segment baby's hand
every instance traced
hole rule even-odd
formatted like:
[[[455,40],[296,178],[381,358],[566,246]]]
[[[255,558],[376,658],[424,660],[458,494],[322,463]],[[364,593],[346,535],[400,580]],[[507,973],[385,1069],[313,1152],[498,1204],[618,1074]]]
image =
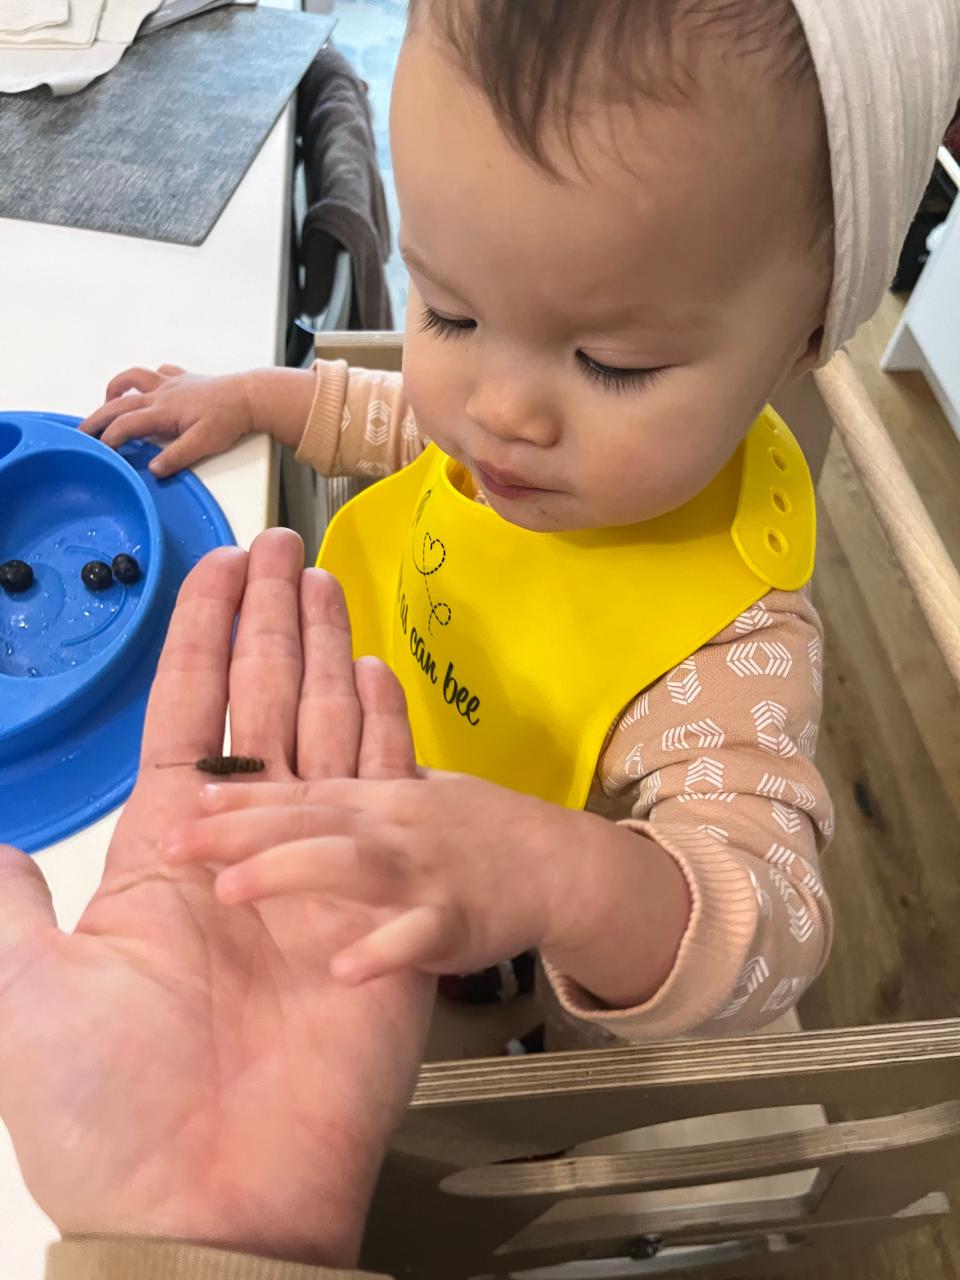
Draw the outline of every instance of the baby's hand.
[[[175,366],[163,365],[156,371],[143,368],[131,368],[113,378],[107,389],[105,403],[81,424],[80,430],[99,437],[114,449],[132,438],[155,435],[174,438],[150,464],[151,471],[159,477],[166,477],[205,458],[228,450],[256,428],[245,373],[208,377],[190,374]]]
[[[330,972],[343,983],[356,984],[409,967],[437,974],[474,971],[550,941],[558,904],[564,917],[577,897],[573,879],[582,854],[582,834],[575,825],[585,816],[471,777],[433,773],[421,778],[395,781],[337,780],[295,784],[230,784],[205,789],[205,805],[213,816],[191,822],[172,834],[168,848],[171,862],[200,861],[231,864],[217,876],[217,894],[226,903],[252,902],[272,896],[309,893],[360,904],[368,911],[369,927],[365,935],[333,959]]]

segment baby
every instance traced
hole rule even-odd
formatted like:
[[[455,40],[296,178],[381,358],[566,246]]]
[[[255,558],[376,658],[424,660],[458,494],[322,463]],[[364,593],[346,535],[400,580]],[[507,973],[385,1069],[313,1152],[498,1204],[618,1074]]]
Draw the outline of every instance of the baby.
[[[175,436],[151,466],[160,477],[230,447],[249,432],[267,432],[324,475],[385,476],[334,520],[320,561],[343,582],[357,647],[388,660],[404,687],[423,773],[407,782],[322,782],[259,837],[242,809],[180,834],[180,853],[236,863],[220,877],[225,901],[315,890],[369,906],[370,931],[333,963],[337,977],[356,983],[408,964],[436,973],[466,972],[538,947],[557,998],[570,1015],[628,1039],[753,1030],[792,1006],[826,962],[832,925],[818,860],[833,831],[830,799],[813,761],[822,692],[822,629],[807,592],[815,540],[811,478],[788,428],[765,406],[783,387],[830,354],[836,244],[831,148],[813,53],[797,8],[786,0],[721,0],[695,5],[659,0],[413,0],[392,103],[392,144],[410,296],[402,376],[319,361],[313,370],[271,369],[220,377],[196,377],[171,366],[121,373],[83,428],[112,445],[146,434]]]

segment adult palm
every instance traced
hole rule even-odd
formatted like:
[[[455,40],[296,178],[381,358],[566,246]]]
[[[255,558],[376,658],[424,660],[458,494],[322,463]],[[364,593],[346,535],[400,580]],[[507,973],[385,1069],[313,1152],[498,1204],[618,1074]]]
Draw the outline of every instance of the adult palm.
[[[414,766],[402,695],[384,667],[351,663],[349,628],[340,589],[326,574],[301,571],[302,545],[289,531],[273,530],[257,539],[249,554],[223,549],[201,562],[182,588],[151,696],[138,783],[111,842],[103,880],[73,934],[59,932],[39,869],[24,855],[6,848],[0,855],[0,1105],[31,1192],[64,1234],[133,1234],[186,1239],[267,1254],[346,1266],[354,1260],[384,1145],[410,1096],[433,999],[429,982],[410,974],[348,990],[330,980],[327,961],[359,928],[358,917],[321,899],[278,899],[253,907],[225,907],[216,900],[209,867],[168,867],[158,854],[160,839],[171,824],[198,812],[202,778],[191,768],[157,768],[219,751],[229,696],[232,749],[267,758],[269,778],[412,774]]]

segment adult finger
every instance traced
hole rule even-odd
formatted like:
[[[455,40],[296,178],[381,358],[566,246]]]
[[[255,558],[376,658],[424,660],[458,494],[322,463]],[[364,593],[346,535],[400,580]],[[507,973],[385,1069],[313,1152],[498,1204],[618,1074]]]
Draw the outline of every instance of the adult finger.
[[[163,843],[165,859],[172,863],[206,861],[232,864],[260,853],[272,846],[333,835],[353,836],[356,826],[356,814],[331,807],[279,805],[244,811],[233,811],[185,822],[172,829]]]
[[[416,777],[416,759],[404,692],[400,682],[386,664],[376,658],[364,657],[357,660],[354,669],[354,677],[362,715],[362,733],[357,773],[360,778],[373,779]]]
[[[186,371],[182,367],[171,364],[161,364],[157,372],[162,375],[171,376],[182,376]]]
[[[236,614],[243,596],[248,555],[239,548],[224,547],[211,552],[195,567],[182,585],[170,623],[149,700],[141,753],[141,771],[157,763],[190,760],[221,751],[226,711],[231,637]]]
[[[388,974],[411,968],[433,969],[454,948],[459,927],[455,913],[446,908],[431,904],[418,906],[383,925],[332,958],[330,968],[331,975],[344,985],[357,985]]]
[[[297,774],[304,779],[356,776],[361,732],[361,709],[354,681],[351,634],[345,599],[340,585],[332,575],[319,569],[308,569],[301,576],[301,622],[304,664],[297,723]]]
[[[274,775],[282,777],[293,767],[302,666],[299,606],[299,584],[303,563],[303,542],[293,530],[273,528],[260,535],[251,546],[245,589],[230,667],[230,707],[231,749],[233,753],[264,758]]]
[[[40,869],[33,859],[18,850],[6,845],[0,845],[0,991],[5,985],[2,976],[3,967],[21,945],[44,931],[57,928],[50,892]]]
[[[370,907],[403,901],[406,879],[399,865],[388,857],[368,850],[361,851],[353,837],[334,836],[325,838],[295,841],[268,849],[221,872],[216,879],[216,894],[222,902],[232,904],[272,897],[308,893],[344,899]]]
[[[146,395],[129,395],[120,399],[108,400],[80,423],[79,428],[83,433],[97,436],[107,429],[114,421],[125,414],[147,408],[152,404],[152,398]]]
[[[124,395],[127,391],[134,390],[141,392],[149,392],[155,390],[160,384],[162,380],[161,372],[143,367],[132,367],[113,377],[107,386],[105,398],[109,401]]]
[[[118,448],[131,439],[160,433],[169,426],[169,420],[156,405],[136,411],[125,413],[118,417],[100,436],[101,442],[112,448]]]

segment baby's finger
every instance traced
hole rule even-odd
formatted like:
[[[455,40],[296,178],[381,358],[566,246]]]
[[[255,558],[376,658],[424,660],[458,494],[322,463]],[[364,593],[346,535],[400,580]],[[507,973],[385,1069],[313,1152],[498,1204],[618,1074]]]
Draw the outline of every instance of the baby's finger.
[[[267,781],[247,783],[237,780],[221,784],[211,783],[204,786],[200,794],[200,805],[209,813],[215,813],[266,807],[306,806],[323,803],[315,784],[301,781]]]
[[[167,376],[182,376],[186,371],[182,368],[178,366],[170,364],[161,364],[158,369],[158,373]]]
[[[301,840],[275,846],[221,872],[216,879],[216,895],[226,905],[291,894],[310,893],[345,899],[371,906],[400,902],[403,898],[406,880],[398,864],[388,857],[369,851],[360,852],[356,839],[343,836],[333,836],[325,838]]]
[[[218,451],[216,447],[209,444],[201,431],[194,427],[189,429],[165,447],[149,464],[150,472],[158,478],[166,478],[185,468],[192,466]]]
[[[266,805],[320,805],[347,810],[387,822],[395,820],[398,811],[408,814],[413,799],[420,800],[420,791],[410,791],[417,779],[379,780],[335,778],[308,782],[303,781],[246,783],[234,781],[221,785],[207,784],[201,792],[201,803],[207,812],[252,808]]]
[[[356,825],[356,816],[346,811],[318,806],[289,807],[280,805],[244,811],[226,812],[209,817],[187,821],[172,829],[161,844],[166,860],[173,863],[203,861],[233,864],[276,846],[303,840],[331,836],[353,836]]]
[[[336,981],[353,986],[405,969],[427,969],[432,972],[445,956],[452,953],[456,941],[457,927],[455,913],[437,905],[420,905],[392,920],[332,958],[330,972]]]
[[[149,407],[152,403],[151,397],[144,395],[131,395],[120,400],[107,401],[80,423],[79,430],[89,435],[99,435],[117,419],[124,414]]]
[[[131,412],[123,413],[99,436],[103,444],[115,449],[130,440],[154,434],[160,434],[169,429],[168,420],[155,406]]]
[[[416,776],[416,759],[403,688],[388,666],[376,658],[366,657],[357,660],[354,667],[355,682],[363,717],[363,725],[357,773],[359,777],[369,779],[408,778]]]
[[[136,390],[143,393],[155,391],[162,381],[161,372],[142,367],[134,367],[126,370],[113,377],[107,386],[105,399],[109,401],[117,398],[131,390]]]

